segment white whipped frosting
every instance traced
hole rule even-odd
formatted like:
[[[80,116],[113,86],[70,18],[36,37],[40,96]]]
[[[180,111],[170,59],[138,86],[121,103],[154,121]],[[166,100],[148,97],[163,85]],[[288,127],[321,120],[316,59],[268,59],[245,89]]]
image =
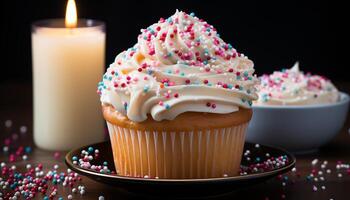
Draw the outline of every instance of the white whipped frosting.
[[[259,99],[253,103],[255,105],[311,105],[333,103],[339,101],[339,93],[335,86],[329,80],[324,77],[317,75],[305,74],[299,70],[299,65],[297,61],[294,66],[290,69],[280,71],[276,71],[269,75],[264,75],[260,77],[260,85],[257,87],[258,91]]]
[[[256,90],[254,86],[258,80],[254,74],[253,62],[243,55],[238,53],[231,45],[224,42],[219,36],[215,28],[204,21],[199,19],[192,14],[177,11],[174,15],[165,20],[161,18],[158,23],[152,25],[146,29],[141,30],[137,45],[119,54],[108,69],[98,87],[98,92],[101,96],[101,103],[111,105],[119,112],[124,113],[131,121],[140,122],[146,120],[149,114],[157,121],[174,119],[178,115],[185,112],[229,113],[237,111],[239,107],[250,108],[252,101],[257,98]]]

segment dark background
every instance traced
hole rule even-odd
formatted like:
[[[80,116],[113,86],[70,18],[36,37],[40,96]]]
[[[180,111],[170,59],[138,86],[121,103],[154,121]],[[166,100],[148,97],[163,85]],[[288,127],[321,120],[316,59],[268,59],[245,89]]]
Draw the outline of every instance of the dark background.
[[[79,18],[90,18],[104,20],[107,25],[107,35],[106,66],[111,63],[119,52],[132,46],[136,41],[141,28],[145,28],[153,23],[157,22],[160,17],[167,17],[173,14],[177,8],[184,11],[194,13],[216,27],[224,40],[230,43],[239,51],[249,56],[254,62],[258,74],[269,73],[277,69],[291,67],[296,60],[300,61],[302,70],[324,75],[336,81],[348,80],[346,70],[348,64],[342,61],[346,59],[347,52],[341,57],[340,45],[345,42],[341,37],[341,33],[349,23],[342,11],[345,7],[332,2],[316,1],[227,1],[213,0],[209,1],[199,0],[175,1],[142,1],[130,0],[118,1],[76,0]],[[32,78],[31,71],[31,57],[30,24],[36,20],[50,18],[63,18],[65,13],[66,0],[13,0],[1,2],[1,61],[0,82],[30,82]],[[336,13],[331,12],[335,6]]]

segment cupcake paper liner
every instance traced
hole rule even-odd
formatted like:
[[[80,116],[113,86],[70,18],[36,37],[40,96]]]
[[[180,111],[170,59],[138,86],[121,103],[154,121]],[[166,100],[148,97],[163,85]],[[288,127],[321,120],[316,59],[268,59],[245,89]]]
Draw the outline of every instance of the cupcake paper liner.
[[[147,131],[124,128],[107,122],[111,141],[115,166],[118,174],[124,176],[140,177],[181,179],[188,178],[207,178],[229,176],[234,176],[239,174],[240,164],[245,138],[245,134],[248,124],[246,123],[236,126],[226,128],[197,131],[171,132]]]

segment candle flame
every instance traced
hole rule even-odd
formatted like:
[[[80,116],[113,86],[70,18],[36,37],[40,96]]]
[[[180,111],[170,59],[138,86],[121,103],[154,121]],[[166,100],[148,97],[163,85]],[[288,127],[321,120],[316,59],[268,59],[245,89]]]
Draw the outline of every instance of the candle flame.
[[[66,27],[71,28],[73,28],[77,26],[77,14],[76,5],[74,0],[68,0],[66,10],[65,23]]]

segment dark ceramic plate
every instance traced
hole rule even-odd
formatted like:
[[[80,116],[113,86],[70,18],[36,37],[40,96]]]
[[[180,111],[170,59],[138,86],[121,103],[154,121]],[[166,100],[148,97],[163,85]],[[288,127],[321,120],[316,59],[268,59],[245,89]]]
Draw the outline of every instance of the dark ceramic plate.
[[[263,182],[271,178],[284,173],[292,169],[295,165],[296,160],[294,156],[288,152],[284,150],[272,147],[261,145],[258,149],[253,143],[245,143],[244,152],[250,149],[250,156],[254,161],[254,157],[266,158],[266,153],[270,154],[270,156],[275,157],[286,155],[289,161],[285,166],[263,172],[259,172],[233,177],[201,179],[149,179],[120,176],[113,174],[104,174],[94,171],[82,168],[77,165],[73,165],[72,156],[79,156],[82,150],[87,150],[90,146],[100,151],[98,160],[95,160],[95,163],[102,163],[106,161],[109,163],[114,163],[113,160],[111,146],[109,142],[102,142],[72,150],[65,156],[65,161],[69,168],[78,173],[99,182],[115,186],[130,193],[138,195],[159,196],[184,197],[198,197],[222,195],[247,186]],[[242,169],[252,164],[252,160],[248,162],[246,158],[242,158]],[[113,165],[109,166],[110,170],[115,170]]]

